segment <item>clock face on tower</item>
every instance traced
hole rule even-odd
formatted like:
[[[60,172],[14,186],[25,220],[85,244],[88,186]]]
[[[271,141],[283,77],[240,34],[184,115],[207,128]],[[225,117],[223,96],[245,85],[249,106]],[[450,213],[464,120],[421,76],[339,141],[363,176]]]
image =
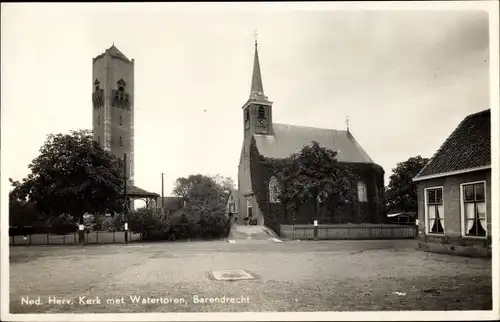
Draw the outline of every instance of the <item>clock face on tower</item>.
[[[266,119],[263,119],[259,120],[259,125],[262,126],[266,126],[267,124],[267,120]]]

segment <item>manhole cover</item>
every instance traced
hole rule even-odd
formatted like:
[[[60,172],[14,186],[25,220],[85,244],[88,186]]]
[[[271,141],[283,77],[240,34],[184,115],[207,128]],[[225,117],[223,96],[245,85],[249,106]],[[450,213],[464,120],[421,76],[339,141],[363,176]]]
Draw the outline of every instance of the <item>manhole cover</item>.
[[[249,273],[244,270],[223,270],[221,271],[212,271],[210,275],[216,280],[223,281],[244,280],[254,279],[256,278]]]

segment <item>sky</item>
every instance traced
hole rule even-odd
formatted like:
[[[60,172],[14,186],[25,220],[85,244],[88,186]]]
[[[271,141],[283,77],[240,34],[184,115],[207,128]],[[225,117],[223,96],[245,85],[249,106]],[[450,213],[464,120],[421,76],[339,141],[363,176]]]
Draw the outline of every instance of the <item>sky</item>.
[[[135,184],[145,190],[161,193],[161,172],[165,177],[165,194],[169,195],[177,178],[199,173],[228,176],[237,182],[237,168],[243,139],[242,106],[249,98],[256,29],[264,91],[273,104],[273,122],[345,130],[347,116],[351,133],[373,160],[385,169],[385,185],[396,164],[414,156],[431,157],[466,115],[490,108],[488,13],[476,10],[353,10],[324,9],[316,6],[314,10],[292,10],[284,6],[269,4],[195,6],[188,4],[23,4],[2,4],[1,55],[2,168],[6,176],[19,180],[28,174],[28,164],[36,157],[48,134],[92,128],[92,59],[113,44],[129,58],[135,58]]]

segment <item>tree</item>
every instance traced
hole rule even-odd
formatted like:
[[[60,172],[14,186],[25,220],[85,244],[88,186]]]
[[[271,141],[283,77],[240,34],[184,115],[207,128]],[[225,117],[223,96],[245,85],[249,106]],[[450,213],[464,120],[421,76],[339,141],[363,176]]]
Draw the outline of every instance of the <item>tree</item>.
[[[353,199],[354,193],[352,182],[356,177],[347,165],[338,162],[336,158],[336,152],[322,147],[316,141],[311,144],[306,146],[298,153],[292,155],[285,159],[271,159],[270,162],[275,165],[275,171],[280,187],[278,196],[282,203],[285,209],[285,218],[288,214],[288,210],[296,211],[301,206],[313,201],[315,207],[315,215],[318,216],[319,208],[325,206],[333,211],[339,204],[347,202]]]
[[[412,157],[405,161],[397,164],[396,168],[392,169],[392,173],[389,179],[389,183],[386,189],[386,203],[387,209],[391,212],[395,211],[408,212],[417,212],[417,184],[412,180],[421,170],[427,163],[429,159],[420,156]]]
[[[103,150],[92,138],[92,132],[88,130],[79,130],[64,134],[49,135],[40,150],[39,156],[35,158],[29,166],[31,173],[20,183],[15,182],[14,186],[16,197],[20,199],[26,199],[35,204],[38,211],[51,218],[67,215],[77,218],[80,224],[84,224],[84,213],[96,214],[121,212],[123,208],[123,165],[122,161]],[[84,243],[84,232],[80,231],[79,242]]]
[[[173,194],[182,198],[186,203],[184,210],[184,221],[188,220],[195,224],[196,230],[191,232],[194,235],[215,235],[220,231],[224,229],[225,219],[225,203],[227,196],[227,190],[235,186],[230,178],[225,178],[219,175],[213,176],[198,175],[191,175],[186,178],[178,178],[174,186]]]

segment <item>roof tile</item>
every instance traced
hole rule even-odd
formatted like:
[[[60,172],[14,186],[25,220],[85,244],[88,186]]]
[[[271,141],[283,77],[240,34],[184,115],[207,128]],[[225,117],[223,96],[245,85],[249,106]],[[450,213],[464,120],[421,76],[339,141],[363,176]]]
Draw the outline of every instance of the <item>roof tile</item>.
[[[491,165],[491,159],[490,142],[491,136],[490,132],[491,120],[490,109],[467,116],[446,140],[434,155],[415,178],[419,178],[427,176],[440,174]]]

